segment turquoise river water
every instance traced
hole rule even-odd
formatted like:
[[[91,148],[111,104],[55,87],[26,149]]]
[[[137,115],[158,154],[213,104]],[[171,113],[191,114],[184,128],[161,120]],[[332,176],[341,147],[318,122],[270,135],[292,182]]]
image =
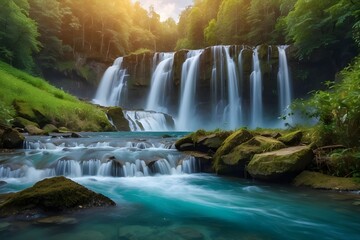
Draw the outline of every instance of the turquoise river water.
[[[0,239],[118,239],[122,240],[145,239],[194,239],[340,239],[360,239],[360,196],[358,192],[343,193],[296,188],[286,185],[278,185],[241,179],[219,177],[215,175],[202,173],[195,159],[177,151],[171,144],[185,133],[167,133],[166,139],[162,133],[85,133],[83,138],[74,139],[59,137],[28,137],[23,150],[0,154],[0,193],[14,192],[27,188],[43,178],[59,175],[64,175],[94,191],[106,195],[117,203],[116,207],[105,209],[98,209],[64,215],[70,220],[63,224],[39,224],[36,219],[0,219]]]

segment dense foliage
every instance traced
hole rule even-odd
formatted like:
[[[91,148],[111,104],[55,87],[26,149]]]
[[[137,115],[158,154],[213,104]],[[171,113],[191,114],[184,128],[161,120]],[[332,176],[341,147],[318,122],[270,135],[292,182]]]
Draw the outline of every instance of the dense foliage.
[[[300,58],[319,56],[332,59],[334,67],[339,70],[347,64],[359,53],[360,39],[360,1],[342,0],[337,1],[327,0],[195,0],[193,4],[182,11],[178,24],[172,18],[161,23],[159,14],[151,7],[146,11],[139,3],[128,0],[115,1],[111,0],[3,0],[0,4],[0,60],[27,71],[34,70],[34,59],[40,69],[55,68],[57,62],[76,58],[80,56],[100,60],[112,60],[118,56],[146,50],[153,51],[171,51],[184,48],[193,49],[219,44],[246,44],[251,45],[264,44],[295,44]]]
[[[357,57],[352,65],[344,69],[338,76],[339,81],[335,83],[328,82],[329,89],[326,91],[316,91],[311,98],[305,101],[300,101],[296,102],[294,108],[302,111],[306,116],[315,118],[319,120],[319,135],[322,141],[322,144],[342,144],[349,147],[356,146],[360,146],[360,83],[360,57]]]

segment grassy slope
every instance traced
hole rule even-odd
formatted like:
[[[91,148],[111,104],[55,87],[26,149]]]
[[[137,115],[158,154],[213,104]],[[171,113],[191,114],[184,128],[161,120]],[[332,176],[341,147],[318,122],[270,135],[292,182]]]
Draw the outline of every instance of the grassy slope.
[[[83,102],[59,89],[52,86],[42,79],[31,76],[0,61],[0,106],[1,110],[0,119],[3,123],[5,116],[4,112],[10,112],[11,117],[16,117],[16,113],[13,107],[14,100],[24,101],[34,108],[41,109],[41,111],[51,122],[59,127],[63,126],[75,131],[104,131],[111,130],[112,128],[102,110],[90,104]]]

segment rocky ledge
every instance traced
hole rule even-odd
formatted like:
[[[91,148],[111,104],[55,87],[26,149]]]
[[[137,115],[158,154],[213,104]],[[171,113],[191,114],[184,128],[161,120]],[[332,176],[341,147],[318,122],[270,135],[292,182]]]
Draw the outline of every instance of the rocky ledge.
[[[102,194],[98,194],[76,183],[71,180],[61,176],[61,177],[48,178],[38,182],[32,187],[16,193],[5,194],[0,196],[0,217],[4,217],[15,216],[15,215],[28,217],[42,215],[50,215],[56,213],[68,212],[91,208],[116,206],[116,204],[110,199]]]

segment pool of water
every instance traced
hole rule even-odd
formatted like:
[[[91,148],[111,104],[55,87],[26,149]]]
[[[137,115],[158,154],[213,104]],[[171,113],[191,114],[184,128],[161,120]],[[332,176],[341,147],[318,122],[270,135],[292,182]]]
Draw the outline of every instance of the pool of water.
[[[132,163],[138,159],[148,163],[148,158],[162,159],[169,162],[170,171],[162,172],[150,167],[148,176],[143,174],[143,168],[135,168],[135,173],[130,177],[106,175],[95,171],[91,174],[80,169],[77,176],[71,176],[71,171],[64,172],[73,180],[96,192],[106,195],[117,203],[116,207],[105,209],[98,209],[69,214],[64,217],[74,219],[67,224],[40,224],[31,219],[0,219],[0,239],[165,239],[319,239],[360,239],[360,193],[343,193],[296,188],[286,185],[276,185],[249,180],[219,177],[215,175],[200,173],[196,170],[187,172],[182,164],[187,157],[171,148],[171,142],[181,135],[163,138],[163,134],[145,135],[126,135],[117,134],[89,134],[83,139],[28,138],[28,144],[36,142],[37,146],[12,153],[0,154],[0,166],[7,166],[9,171],[13,171],[22,164],[28,166],[11,177],[4,173],[0,180],[8,183],[0,186],[0,193],[19,191],[32,185],[45,176],[37,173],[35,178],[30,175],[50,168],[65,155],[75,162],[84,161],[86,155],[94,151],[102,153],[90,156],[92,160],[97,158],[101,161],[111,153],[117,159],[127,155],[126,161]],[[147,147],[127,143],[144,142]],[[16,160],[16,165],[9,164]],[[47,165],[46,160],[52,163]]]

